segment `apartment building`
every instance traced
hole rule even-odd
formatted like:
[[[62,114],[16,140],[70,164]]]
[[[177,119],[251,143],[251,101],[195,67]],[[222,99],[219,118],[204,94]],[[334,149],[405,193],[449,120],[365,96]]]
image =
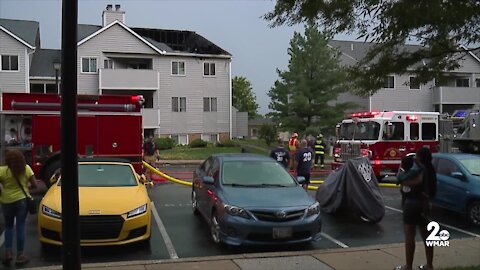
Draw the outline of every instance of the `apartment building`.
[[[173,138],[178,144],[187,144],[198,137],[209,142],[232,138],[231,75],[231,54],[195,32],[186,31],[131,27],[125,24],[125,13],[119,5],[108,5],[102,13],[102,25],[78,24],[78,93],[98,95],[105,94],[134,95],[144,95],[146,107],[142,110],[143,118],[144,134]],[[39,22],[0,19],[0,91],[11,92],[57,93],[61,82],[59,75],[60,50],[40,48]]]
[[[441,85],[434,81],[421,85],[415,82],[415,76],[392,74],[386,77],[384,87],[368,98],[363,98],[349,94],[343,94],[339,96],[338,101],[343,102],[347,101],[356,102],[362,109],[369,110],[400,110],[423,111],[435,111],[443,113],[453,113],[453,111],[460,109],[468,109],[476,106],[480,106],[480,60],[479,56],[472,52],[467,52],[460,62],[460,67],[455,70],[443,73],[446,82]],[[341,60],[343,64],[349,66],[354,64],[364,57],[373,44],[362,42],[332,40],[329,44],[330,48],[335,48],[341,52]],[[419,47],[412,45],[407,45],[411,50]]]

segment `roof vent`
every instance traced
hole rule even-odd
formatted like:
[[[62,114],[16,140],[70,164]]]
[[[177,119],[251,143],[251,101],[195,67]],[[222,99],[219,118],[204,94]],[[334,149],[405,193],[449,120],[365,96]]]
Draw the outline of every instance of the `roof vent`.
[[[106,6],[106,10],[110,10],[108,11],[112,10],[113,6],[113,5],[110,4]]]
[[[121,11],[120,10],[121,5],[120,4],[116,4],[115,6],[115,10],[117,11]]]
[[[355,50],[354,49],[354,45],[355,44],[351,43],[351,51]]]

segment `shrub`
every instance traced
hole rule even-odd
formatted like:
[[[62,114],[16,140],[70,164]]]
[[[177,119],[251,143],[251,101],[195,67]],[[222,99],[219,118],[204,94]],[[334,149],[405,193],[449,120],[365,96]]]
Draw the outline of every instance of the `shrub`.
[[[155,141],[156,144],[158,149],[161,150],[171,149],[173,148],[175,144],[173,140],[170,138],[156,138]]]
[[[266,143],[268,147],[269,145],[270,147],[271,143],[275,142],[278,136],[278,134],[276,126],[269,124],[265,124],[263,125],[262,125],[259,131],[259,137],[267,142]]]
[[[190,148],[202,148],[207,146],[207,142],[200,139],[196,139],[192,141],[191,141],[189,145]]]
[[[238,146],[237,142],[236,142],[232,140],[225,140],[217,142],[217,146],[220,147],[234,147]]]

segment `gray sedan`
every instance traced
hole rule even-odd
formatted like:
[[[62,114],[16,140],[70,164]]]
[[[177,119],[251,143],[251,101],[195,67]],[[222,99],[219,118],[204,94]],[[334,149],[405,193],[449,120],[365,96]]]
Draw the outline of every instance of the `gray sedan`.
[[[216,243],[222,242],[229,245],[256,244],[288,244],[320,240],[321,225],[320,206],[300,185],[306,180],[302,178],[295,179],[279,164],[269,157],[249,154],[220,154],[209,157],[194,173],[192,193],[192,204],[194,213],[199,214],[206,220],[210,227],[212,241]]]

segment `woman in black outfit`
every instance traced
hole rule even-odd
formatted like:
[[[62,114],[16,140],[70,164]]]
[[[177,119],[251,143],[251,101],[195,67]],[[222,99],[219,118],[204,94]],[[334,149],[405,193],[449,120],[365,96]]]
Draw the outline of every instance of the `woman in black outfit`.
[[[433,270],[433,247],[427,247],[425,244],[426,237],[428,236],[427,231],[429,204],[430,195],[435,193],[430,191],[431,187],[428,183],[436,183],[436,174],[431,162],[432,158],[431,151],[427,148],[422,148],[417,151],[415,158],[415,162],[407,161],[413,157],[407,157],[402,160],[402,166],[401,171],[398,176],[399,181],[402,185],[401,189],[402,193],[403,221],[404,225],[405,241],[406,265],[402,266],[397,266],[395,270],[411,270],[412,268],[415,249],[415,244],[416,226],[418,226],[425,246],[425,250],[427,261],[427,265],[421,265],[418,269],[424,269]],[[408,163],[413,163],[410,169]]]

